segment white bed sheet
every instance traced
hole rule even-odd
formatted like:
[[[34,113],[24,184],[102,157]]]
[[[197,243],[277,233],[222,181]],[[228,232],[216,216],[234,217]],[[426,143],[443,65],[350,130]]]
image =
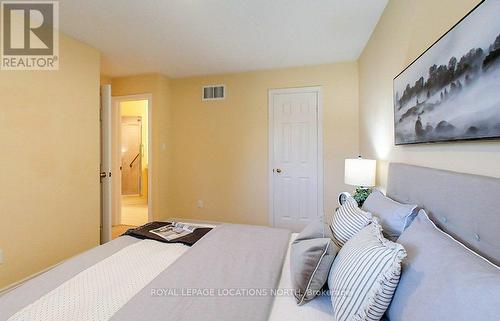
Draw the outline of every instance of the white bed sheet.
[[[276,296],[270,316],[269,321],[306,321],[310,320],[319,321],[331,321],[333,318],[333,314],[330,297],[328,296],[324,296],[318,297],[311,301],[301,306],[297,305],[294,297],[292,296]],[[290,270],[290,248],[291,244],[298,234],[294,233],[291,238],[284,264],[282,269],[282,273],[279,285],[279,289],[292,289]]]

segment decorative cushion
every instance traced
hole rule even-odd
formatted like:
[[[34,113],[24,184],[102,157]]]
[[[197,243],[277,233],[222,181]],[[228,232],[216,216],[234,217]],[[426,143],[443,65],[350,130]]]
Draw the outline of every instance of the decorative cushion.
[[[338,247],[333,243],[322,221],[317,220],[310,223],[297,237],[291,245],[290,260],[290,267],[292,283],[297,304],[301,305],[315,298],[326,283],[331,266],[338,251]]]
[[[474,252],[470,250],[434,225],[425,212],[421,210],[410,227],[404,231],[398,240],[408,250],[408,257],[403,266],[403,271],[399,285],[387,313],[390,321],[440,321],[444,320],[463,321],[479,320],[484,321],[499,320],[500,312],[500,268]]]
[[[363,210],[369,212],[378,217],[383,228],[384,235],[391,240],[395,241],[400,235],[411,223],[414,218],[418,213],[416,205],[403,204],[393,200],[385,195],[377,189],[373,189],[372,193],[367,198],[362,207]]]
[[[401,272],[401,262],[406,255],[405,249],[401,245],[388,240],[383,237],[379,223],[375,221],[350,239],[342,248],[336,258],[329,274],[328,285],[331,291],[331,298],[334,314],[334,321],[351,321],[380,320],[389,305],[399,280]]]
[[[331,230],[335,244],[340,248],[354,235],[366,226],[372,222],[372,216],[371,214],[360,209],[356,201],[351,197],[346,199],[343,205],[338,208],[333,216],[331,224]]]
[[[295,238],[294,243],[297,243],[302,240],[306,240],[318,238],[331,238],[332,236],[331,232],[327,225],[322,220],[318,218],[313,220],[301,231],[299,235]]]

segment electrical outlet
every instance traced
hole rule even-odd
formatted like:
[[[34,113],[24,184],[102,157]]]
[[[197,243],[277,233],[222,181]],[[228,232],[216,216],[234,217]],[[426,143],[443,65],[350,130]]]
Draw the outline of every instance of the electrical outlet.
[[[0,250],[0,264],[3,264],[4,262],[3,250],[1,248]]]
[[[200,208],[204,208],[204,201],[202,200],[198,200],[197,203],[197,207]]]

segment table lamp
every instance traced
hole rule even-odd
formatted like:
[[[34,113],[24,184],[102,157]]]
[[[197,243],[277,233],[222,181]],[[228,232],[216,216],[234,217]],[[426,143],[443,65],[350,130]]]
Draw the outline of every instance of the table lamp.
[[[360,208],[368,196],[371,192],[371,187],[375,186],[376,170],[376,160],[364,159],[360,156],[356,159],[345,159],[345,184],[349,185],[356,186],[356,190],[353,196],[353,198],[357,201]]]

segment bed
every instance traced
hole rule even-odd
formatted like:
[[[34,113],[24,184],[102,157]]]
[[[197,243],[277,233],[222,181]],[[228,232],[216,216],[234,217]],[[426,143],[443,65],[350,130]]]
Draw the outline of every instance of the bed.
[[[284,230],[265,227],[224,224],[217,226],[191,248],[181,244],[168,244],[124,236],[79,255],[28,281],[0,297],[0,320],[150,320],[192,320],[200,318],[204,320],[254,320],[259,321],[332,320],[332,308],[329,296],[321,296],[302,306],[297,306],[291,293],[290,264],[290,245],[296,236]],[[472,249],[498,264],[500,260],[499,221],[497,198],[500,193],[500,180],[491,178],[394,163],[390,165],[387,195],[400,202],[415,203],[425,209],[436,224]],[[284,290],[275,294],[274,289]]]
[[[122,236],[108,243],[92,249],[61,264],[41,275],[28,281],[18,288],[2,296],[0,302],[1,320],[7,320],[23,309],[39,299],[55,288],[60,286],[94,265],[130,246],[142,241],[130,236]],[[308,318],[321,321],[331,320],[331,304],[328,296],[321,297],[302,307],[297,306],[292,295],[286,292],[292,288],[289,269],[290,253],[290,245],[297,235],[295,232],[290,238],[287,245],[286,254],[280,272],[278,288],[286,290],[274,299],[268,320],[273,321],[286,320],[293,321]],[[111,317],[97,313],[93,313],[93,306],[104,303],[94,298],[92,303],[85,308],[81,307],[76,311],[78,315],[71,316],[70,320],[84,320],[105,319]],[[180,244],[159,244],[165,248],[171,263],[187,251],[190,247]],[[111,280],[109,285],[105,283],[104,287],[109,287],[116,283],[124,282],[129,278],[135,277],[126,271],[128,267],[121,271],[124,278]],[[109,291],[117,292],[124,291],[122,286],[116,286]],[[107,295],[111,297],[113,293],[102,293],[102,296]],[[113,315],[112,311],[107,313]],[[166,295],[160,293],[157,295]]]

